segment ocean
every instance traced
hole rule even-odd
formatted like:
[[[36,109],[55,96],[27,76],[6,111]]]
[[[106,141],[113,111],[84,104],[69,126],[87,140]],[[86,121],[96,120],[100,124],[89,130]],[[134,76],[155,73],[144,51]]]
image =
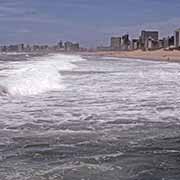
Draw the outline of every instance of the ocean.
[[[145,61],[136,59],[104,57],[57,54],[34,55],[17,53],[0,54],[0,180],[180,180],[180,64],[156,61]]]

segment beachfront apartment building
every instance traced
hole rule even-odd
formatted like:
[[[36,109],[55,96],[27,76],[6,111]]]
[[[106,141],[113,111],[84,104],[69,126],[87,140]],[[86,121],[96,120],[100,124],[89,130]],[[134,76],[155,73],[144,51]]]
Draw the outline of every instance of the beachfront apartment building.
[[[114,50],[121,50],[121,37],[111,37],[111,49]]]
[[[174,36],[167,36],[169,37],[165,37],[161,40],[159,40],[159,48],[169,49],[170,48],[174,48]]]
[[[130,46],[129,34],[126,34],[122,36],[122,39],[121,48],[124,52],[125,51],[129,50]]]
[[[144,29],[141,33],[140,40],[140,45],[141,49],[146,50],[152,50],[157,48],[157,45],[156,45],[159,39],[159,32],[157,31],[144,31]]]
[[[131,50],[135,50],[139,49],[139,40],[137,39],[132,39],[131,44]]]
[[[180,48],[180,28],[176,30],[175,33],[174,38],[175,36],[175,46],[176,48]]]
[[[75,43],[68,41],[64,43],[65,52],[66,51],[68,52],[73,51],[79,51],[80,50],[80,46],[79,43]]]

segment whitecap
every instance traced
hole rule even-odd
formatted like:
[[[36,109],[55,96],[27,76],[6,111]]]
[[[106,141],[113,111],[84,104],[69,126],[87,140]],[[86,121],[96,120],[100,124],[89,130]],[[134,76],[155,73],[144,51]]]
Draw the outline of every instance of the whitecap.
[[[10,66],[10,68],[0,74],[5,73],[7,77],[2,80],[1,81],[0,86],[7,90],[8,94],[13,95],[19,95],[24,96],[35,95],[41,93],[43,93],[49,91],[56,91],[63,90],[65,87],[63,81],[62,75],[59,73],[62,71],[68,71],[73,69],[77,67],[74,63],[75,62],[85,60],[79,56],[75,55],[52,54],[49,55],[40,57],[35,57],[28,61],[12,63],[8,66]]]

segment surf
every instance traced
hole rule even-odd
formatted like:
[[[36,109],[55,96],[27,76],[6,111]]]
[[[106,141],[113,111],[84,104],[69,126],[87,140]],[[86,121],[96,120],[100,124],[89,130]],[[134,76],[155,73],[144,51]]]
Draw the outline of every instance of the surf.
[[[1,79],[0,88],[0,95],[8,94],[13,96],[18,95],[25,96],[38,95],[36,94],[44,93],[50,91],[60,91],[66,88],[63,82],[63,78],[61,74],[61,71],[70,71],[73,69],[77,67],[77,65],[73,63],[76,62],[85,60],[80,56],[76,55],[74,55],[53,54],[40,57],[36,57],[32,58],[28,61],[18,62],[11,64],[11,68],[8,71],[4,72],[7,77],[2,80]]]

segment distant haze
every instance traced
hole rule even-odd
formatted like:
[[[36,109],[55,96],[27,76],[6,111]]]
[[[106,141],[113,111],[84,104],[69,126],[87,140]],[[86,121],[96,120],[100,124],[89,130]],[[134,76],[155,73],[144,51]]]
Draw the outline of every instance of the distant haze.
[[[131,37],[138,37],[141,29],[149,29],[158,30],[161,32],[161,36],[171,35],[176,28],[179,28],[180,24],[180,13],[179,15],[180,4],[180,0],[110,0],[112,1],[104,0],[29,0],[1,0],[0,3],[0,44],[19,43],[23,42],[31,44],[36,43],[53,44],[60,40],[79,41],[83,46],[92,47],[103,44],[104,45],[108,45],[110,36],[115,35],[121,35],[128,32]]]

